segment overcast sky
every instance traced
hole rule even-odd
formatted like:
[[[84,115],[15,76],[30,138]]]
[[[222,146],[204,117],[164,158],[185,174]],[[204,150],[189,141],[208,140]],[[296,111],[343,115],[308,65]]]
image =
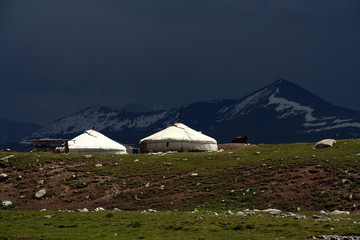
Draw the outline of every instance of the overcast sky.
[[[35,0],[0,0],[0,77],[1,81],[0,104],[0,118],[25,122],[45,124],[89,106],[105,105],[118,108],[130,102],[156,108],[165,108],[178,106],[193,102],[223,98],[237,99],[279,79],[284,78],[305,88],[331,103],[360,111],[360,0],[276,0],[272,1],[258,0],[191,0],[187,1],[165,0],[139,1],[73,0],[45,1]]]

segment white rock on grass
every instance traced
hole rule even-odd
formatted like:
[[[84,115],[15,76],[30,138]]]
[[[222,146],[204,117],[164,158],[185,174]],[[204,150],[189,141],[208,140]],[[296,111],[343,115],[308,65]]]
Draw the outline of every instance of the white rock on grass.
[[[315,220],[316,221],[331,221],[331,219],[327,217],[319,216],[317,215],[313,215],[313,217]]]
[[[236,213],[236,216],[247,216],[247,214],[243,213],[245,212],[239,211]]]
[[[102,211],[106,210],[102,207],[98,207],[94,209],[95,212]]]
[[[301,219],[306,219],[306,216],[298,215],[290,212],[286,214],[279,215],[280,218],[286,218]]]
[[[229,215],[234,215],[234,213],[230,210],[229,210],[224,214]]]
[[[96,167],[100,167],[104,166],[100,163],[95,164]]]
[[[13,205],[12,201],[8,200],[3,200],[2,202],[1,200],[1,205],[5,207],[9,207],[9,206]]]
[[[78,209],[79,212],[88,212],[90,211],[86,208],[82,208],[84,209]]]
[[[4,157],[0,159],[1,160],[7,162],[8,162],[9,159],[15,156],[16,155],[10,155],[5,157]]]
[[[332,147],[335,142],[336,144],[336,140],[332,139],[324,139],[316,143],[314,147],[312,148],[314,149],[318,149],[323,148]]]
[[[272,215],[280,214],[282,211],[278,209],[268,209],[261,211],[267,214],[274,214]]]
[[[330,214],[334,215],[345,214],[350,214],[350,212],[349,211],[345,211],[335,210],[329,213]]]
[[[38,191],[35,195],[36,198],[41,198],[46,194],[46,190],[44,189],[42,189]]]
[[[1,173],[0,176],[0,181],[5,181],[8,177],[8,175],[4,173]]]

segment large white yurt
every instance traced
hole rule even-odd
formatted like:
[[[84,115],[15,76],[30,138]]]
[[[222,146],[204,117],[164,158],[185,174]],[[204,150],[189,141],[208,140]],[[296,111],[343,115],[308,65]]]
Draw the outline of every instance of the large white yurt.
[[[175,124],[167,128],[145,138],[140,140],[140,152],[144,153],[155,152],[180,151],[178,152],[201,151],[217,151],[218,149],[216,140],[199,132],[194,130],[187,126],[181,123],[175,123]]]
[[[105,154],[127,154],[126,149],[124,146],[111,139],[100,133],[94,130],[87,130],[82,134],[68,141],[69,153],[82,153]]]

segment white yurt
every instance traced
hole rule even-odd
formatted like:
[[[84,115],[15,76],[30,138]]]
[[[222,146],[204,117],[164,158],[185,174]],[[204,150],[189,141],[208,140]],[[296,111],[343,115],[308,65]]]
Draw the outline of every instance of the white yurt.
[[[140,140],[140,153],[156,152],[179,151],[179,152],[200,151],[217,151],[218,149],[216,140],[199,132],[194,130],[187,126],[181,123],[175,123],[175,124],[167,128],[145,138]]]
[[[68,141],[69,153],[82,153],[105,154],[127,154],[126,149],[124,146],[111,139],[100,133],[94,130],[87,130],[82,134]]]

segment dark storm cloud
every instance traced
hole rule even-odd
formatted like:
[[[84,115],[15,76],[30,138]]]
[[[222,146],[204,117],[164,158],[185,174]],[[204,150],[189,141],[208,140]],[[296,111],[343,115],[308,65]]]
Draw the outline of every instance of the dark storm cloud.
[[[35,121],[44,123],[74,112],[86,106],[103,105],[120,106],[130,102],[152,106],[170,107],[197,101],[218,98],[238,98],[280,78],[285,78],[310,90],[334,104],[360,109],[357,104],[360,100],[356,91],[360,86],[360,46],[360,21],[359,17],[360,3],[356,1],[260,1],[59,1],[10,1],[0,1],[0,76],[4,90],[0,98],[3,104],[0,118]]]

